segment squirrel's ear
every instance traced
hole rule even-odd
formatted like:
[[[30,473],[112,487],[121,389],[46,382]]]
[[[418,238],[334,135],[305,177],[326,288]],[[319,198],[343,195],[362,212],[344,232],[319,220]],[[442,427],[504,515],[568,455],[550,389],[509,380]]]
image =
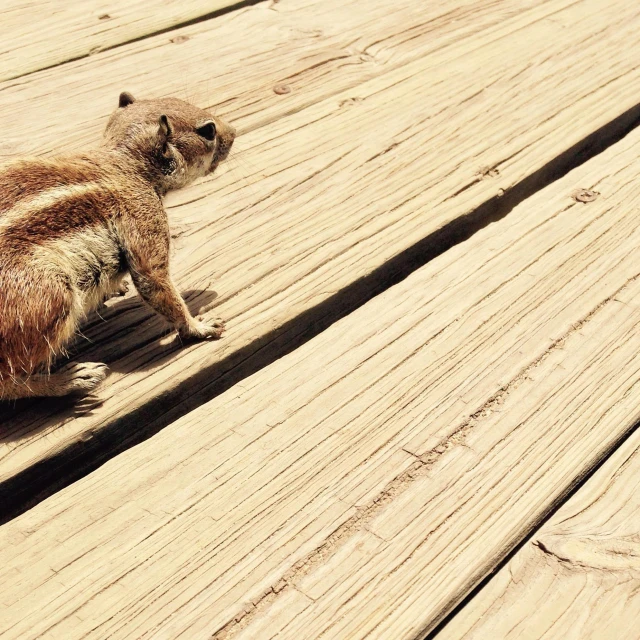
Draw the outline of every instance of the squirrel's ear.
[[[135,102],[135,99],[130,92],[122,92],[119,97],[119,108],[124,108],[131,104]]]
[[[167,116],[163,114],[159,119],[159,135],[164,138],[168,138],[172,135],[173,130]]]
[[[159,119],[159,126],[158,135],[160,142],[162,146],[162,154],[165,158],[169,158],[172,156],[168,142],[173,130],[167,116],[163,114]]]

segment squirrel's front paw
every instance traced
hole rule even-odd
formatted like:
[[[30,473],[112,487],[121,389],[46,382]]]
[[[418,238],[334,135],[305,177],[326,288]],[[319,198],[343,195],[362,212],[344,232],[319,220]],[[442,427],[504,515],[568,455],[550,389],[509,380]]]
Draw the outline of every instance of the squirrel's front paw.
[[[194,339],[219,339],[225,330],[225,325],[224,321],[218,318],[213,320],[203,318],[202,316],[198,316],[195,320],[192,325],[188,327],[185,331],[180,331],[181,338]]]

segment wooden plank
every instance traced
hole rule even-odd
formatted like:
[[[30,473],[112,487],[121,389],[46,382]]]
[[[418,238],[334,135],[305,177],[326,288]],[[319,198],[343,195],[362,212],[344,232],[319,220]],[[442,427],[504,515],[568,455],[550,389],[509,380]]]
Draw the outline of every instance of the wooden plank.
[[[236,0],[153,0],[149,2],[118,0],[102,0],[90,4],[79,2],[59,2],[55,0],[40,0],[36,3],[25,0],[5,0],[0,10],[3,32],[2,47],[0,51],[0,81],[13,79],[32,72],[105,50],[194,20],[208,16],[242,3]]]
[[[640,609],[640,429],[633,434],[596,473],[533,537],[450,622],[436,637],[440,640],[459,638],[471,639],[482,638],[563,638],[579,640],[614,638],[621,640],[635,640],[639,637],[638,616]]]
[[[456,38],[447,19],[440,47],[411,61],[420,43],[430,40],[428,26],[413,40],[411,3],[393,5],[393,19],[379,19],[360,36],[358,50],[376,50],[374,43],[385,35],[392,44],[379,45],[391,61],[375,70],[365,64],[360,77],[348,62],[357,55],[347,43],[362,12],[359,2],[328,1],[300,6],[280,1],[284,17],[260,5],[238,17],[217,19],[218,50],[226,50],[250,15],[245,42],[267,43],[269,63],[273,69],[273,29],[282,35],[284,25],[321,25],[323,29],[351,29],[330,42],[330,57],[341,61],[318,74],[318,59],[329,55],[324,43],[312,56],[305,44],[286,53],[310,69],[309,94],[291,105],[291,113],[260,127],[264,115],[245,116],[248,132],[237,143],[254,170],[244,180],[231,170],[174,198],[171,216],[180,224],[174,273],[195,307],[215,302],[213,313],[227,318],[229,330],[224,341],[183,346],[165,335],[165,325],[130,298],[83,330],[91,342],[80,343],[78,358],[108,362],[113,373],[103,391],[104,406],[78,419],[66,404],[41,402],[4,410],[0,474],[3,501],[10,508],[82,468],[88,452],[101,455],[166,422],[169,407],[181,412],[200,403],[203,395],[230,375],[262,365],[262,348],[297,343],[311,325],[365,299],[388,275],[362,280],[418,242],[429,251],[447,236],[435,235],[452,222],[465,221],[472,211],[537,173],[589,134],[636,104],[640,86],[640,70],[631,52],[640,37],[640,9],[621,0],[604,6],[597,0],[534,2],[506,19],[501,3],[496,25],[468,35],[466,26]],[[256,61],[256,76],[247,76],[247,91],[237,104],[265,90],[265,69]],[[76,129],[84,130],[72,116],[85,108],[85,101],[71,102],[52,100]],[[106,56],[104,82],[113,91],[124,73],[121,61],[109,68]],[[154,68],[144,52],[127,63],[144,70]],[[366,16],[391,15],[389,4],[380,0]],[[98,58],[77,65],[86,90],[86,64],[96,73]],[[352,87],[303,109],[304,103],[346,86]],[[404,37],[376,31],[377,25],[399,28]],[[40,88],[55,91],[48,71]],[[268,107],[276,98],[270,78]],[[44,127],[38,133],[52,140],[53,132]],[[17,100],[21,87],[7,89]],[[230,58],[220,58],[220,65],[231,65]],[[290,109],[280,102],[280,116]]]
[[[0,632],[7,638],[74,637],[267,638],[416,638],[427,632],[535,526],[584,471],[596,464],[639,418],[636,398],[640,384],[640,271],[636,260],[640,233],[639,129],[620,143],[520,205],[510,215],[442,255],[309,342],[0,528]],[[597,198],[585,204],[574,199],[576,189],[591,189]]]
[[[275,5],[267,1],[213,20],[176,30],[65,65],[63,69],[50,69],[19,80],[0,83],[0,114],[11,119],[11,130],[1,142],[4,153],[54,154],[94,146],[100,138],[117,96],[125,88],[140,97],[176,95],[228,115],[242,132],[253,129],[411,61],[453,46],[453,53],[465,45],[465,38],[473,36],[477,44],[490,42],[504,32],[503,21],[519,20],[510,29],[547,17],[576,0],[555,1],[542,7],[534,0],[507,0],[498,5],[490,0],[463,0],[452,10],[447,0],[438,0],[426,5],[400,0],[391,8],[386,0],[371,0],[365,12],[352,0],[340,3],[335,0],[281,0]],[[273,88],[284,84],[291,92],[277,95]],[[33,121],[43,124],[34,130]]]

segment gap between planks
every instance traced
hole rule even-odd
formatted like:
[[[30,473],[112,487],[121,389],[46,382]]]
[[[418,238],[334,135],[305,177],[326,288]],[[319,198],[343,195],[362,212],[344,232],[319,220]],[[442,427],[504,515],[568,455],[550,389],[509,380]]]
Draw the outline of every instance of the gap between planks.
[[[221,360],[214,369],[207,369],[192,377],[189,384],[193,384],[206,377],[217,378],[215,384],[210,384],[196,396],[171,405],[158,417],[148,420],[149,405],[131,410],[123,420],[123,428],[130,424],[145,423],[135,433],[122,436],[118,422],[114,422],[114,434],[101,434],[97,437],[89,437],[67,447],[63,453],[34,464],[7,481],[0,482],[0,525],[23,513],[44,499],[98,468],[108,459],[148,439],[171,423],[224,392],[236,384],[298,348],[359,308],[369,300],[390,288],[441,254],[471,237],[480,230],[506,216],[518,205],[537,192],[619,141],[637,126],[640,116],[640,107],[634,107],[613,122],[601,128],[531,176],[500,196],[493,198],[464,217],[447,224],[441,229],[316,306],[303,312],[282,326],[277,333],[269,334],[237,351],[230,358]],[[29,487],[28,498],[21,495],[25,487]]]
[[[599,117],[601,128],[597,133],[586,127],[570,149],[559,144],[546,163],[526,161],[524,167],[516,163],[510,183],[506,182],[506,196],[486,196],[499,190],[470,175],[470,187],[465,191],[455,190],[447,206],[454,210],[456,201],[473,202],[484,201],[483,205],[457,209],[461,214],[452,221],[436,224],[432,232],[399,247],[395,255],[387,249],[381,264],[364,269],[349,282],[342,282],[337,292],[313,292],[315,302],[298,310],[298,314],[281,320],[271,319],[276,329],[266,330],[253,341],[238,346],[233,354],[208,363],[196,374],[175,384],[173,388],[143,404],[136,405],[128,402],[125,414],[110,417],[110,432],[101,431],[98,422],[104,422],[98,414],[95,426],[87,427],[74,423],[82,431],[70,437],[61,449],[57,448],[4,482],[2,488],[5,518],[9,517],[90,470],[115,453],[147,437],[174,419],[215,395],[237,381],[294,348],[392,283],[399,280],[432,257],[462,239],[487,222],[502,215],[514,204],[571,167],[580,159],[599,150],[628,131],[638,120],[638,107],[632,106],[620,117],[619,112],[622,101],[618,99],[615,106],[616,118]],[[415,60],[402,68],[401,83],[411,82],[411,76],[430,64]],[[397,150],[392,139],[388,144],[381,140],[381,152],[386,151],[384,165],[390,166],[397,161]],[[459,49],[456,54],[442,53],[442,64],[450,63],[463,53]],[[481,45],[492,40],[491,29],[485,29],[479,37]],[[60,425],[60,432],[48,434],[54,441],[66,437]],[[330,103],[326,102],[315,109],[321,113],[332,110]],[[192,192],[208,194],[209,185],[199,185]],[[374,95],[385,87],[386,81],[372,85]],[[241,102],[238,109],[249,118],[246,107],[252,101],[247,99],[246,105]],[[426,200],[422,194],[412,206],[426,206]],[[135,422],[146,425],[133,434],[130,426]],[[314,116],[299,111],[299,122]],[[171,367],[182,371],[186,366],[176,361]],[[223,179],[221,188],[229,193],[229,181]],[[268,133],[258,128],[258,139],[268,137]],[[307,99],[303,96],[297,103],[294,114]],[[519,17],[521,29],[527,26],[526,18]],[[264,115],[254,116],[254,123],[262,122]],[[201,346],[192,348],[193,353],[203,353]],[[196,367],[197,355],[187,367]],[[391,70],[401,69],[397,61]],[[139,385],[146,376],[136,378]],[[318,173],[316,168],[306,180]],[[148,340],[156,340],[157,331]],[[443,39],[452,37],[446,31]],[[194,394],[191,389],[195,386],[199,391]],[[500,28],[509,29],[501,21]],[[213,385],[211,377],[218,377]],[[614,115],[613,107],[607,114]]]
[[[40,71],[46,71],[94,55],[175,30],[219,17],[227,13],[262,2],[273,2],[273,0],[185,0],[165,2],[127,2],[123,0],[112,0],[108,7],[96,8],[87,7],[85,2],[71,1],[51,14],[41,3],[37,6],[29,7],[23,3],[12,9],[11,1],[0,9],[5,35],[2,43],[4,48],[0,53],[0,81],[16,80]],[[12,10],[14,14],[10,23],[7,16]],[[41,38],[52,32],[53,36]]]
[[[440,640],[491,640],[495,638],[509,640],[521,637],[524,629],[529,640],[564,638],[568,640],[600,640],[607,637],[622,640],[639,640],[637,612],[640,608],[640,429],[636,425],[610,455],[603,456],[602,464],[587,474],[548,520],[510,554],[500,566],[472,592],[429,638]]]
[[[358,637],[415,638],[432,628],[563,496],[574,481],[603,457],[638,420],[637,392],[640,387],[639,272],[635,256],[639,235],[638,130],[621,143],[519,206],[514,214],[440,257],[294,353],[267,368],[9,524],[3,527],[0,600],[7,608],[7,637],[25,638],[55,630],[59,637],[147,637],[162,630],[164,637],[241,638]],[[576,203],[571,195],[579,187],[600,193],[591,204]]]

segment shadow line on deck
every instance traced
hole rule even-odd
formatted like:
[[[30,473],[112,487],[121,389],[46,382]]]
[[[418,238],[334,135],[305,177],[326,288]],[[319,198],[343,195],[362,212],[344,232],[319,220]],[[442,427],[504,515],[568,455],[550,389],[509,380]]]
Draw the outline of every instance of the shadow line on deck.
[[[88,440],[78,442],[52,457],[42,460],[8,480],[0,483],[0,525],[14,518],[61,489],[90,473],[114,456],[146,440],[174,421],[297,348],[367,302],[450,248],[467,239],[484,227],[505,217],[519,203],[620,140],[640,124],[640,103],[580,141],[500,196],[495,196],[474,210],[439,229],[357,281],[273,331],[212,366],[198,372],[181,385],[128,414]],[[133,432],[131,424],[143,425]]]

